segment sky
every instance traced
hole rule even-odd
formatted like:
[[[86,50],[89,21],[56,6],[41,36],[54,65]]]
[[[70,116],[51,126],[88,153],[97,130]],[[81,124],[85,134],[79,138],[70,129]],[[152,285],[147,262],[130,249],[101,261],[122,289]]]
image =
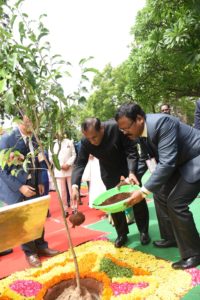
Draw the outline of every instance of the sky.
[[[145,0],[55,0],[26,0],[23,9],[33,19],[37,19],[40,14],[46,13],[47,17],[45,23],[50,32],[49,39],[54,54],[61,54],[64,59],[71,62],[75,67],[81,59],[93,56],[94,58],[88,67],[93,67],[102,70],[109,62],[114,68],[128,57],[129,51],[128,45],[132,42],[132,38],[130,35],[130,28],[134,25],[135,17],[138,11],[143,8],[145,4]],[[75,87],[76,83],[76,69],[70,84]]]
[[[92,56],[95,58],[86,66],[103,70],[106,64],[110,63],[114,67],[122,63],[129,55],[129,46],[132,40],[130,33],[131,28],[134,24],[137,12],[145,6],[145,0],[25,0],[22,10],[28,14],[30,18],[37,20],[40,15],[46,13],[45,24],[50,32],[48,39],[50,41],[52,49],[52,54],[61,54],[64,60],[71,62],[74,68],[70,70],[72,77],[62,82],[66,96],[76,90],[79,82],[79,77],[80,73],[78,67],[78,62],[83,58]]]

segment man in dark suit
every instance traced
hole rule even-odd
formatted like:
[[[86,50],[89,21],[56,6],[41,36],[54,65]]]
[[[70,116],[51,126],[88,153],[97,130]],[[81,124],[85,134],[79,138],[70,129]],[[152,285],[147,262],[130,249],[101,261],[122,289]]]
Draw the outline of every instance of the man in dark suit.
[[[0,169],[0,199],[7,205],[18,203],[22,201],[34,198],[40,196],[44,194],[44,185],[40,182],[42,182],[40,170],[38,168],[40,164],[37,158],[33,158],[33,164],[28,172],[22,169],[18,172],[16,176],[12,176],[12,170],[16,169],[17,167],[13,165],[9,167],[8,164],[4,170]],[[22,154],[25,158],[30,151],[33,155],[35,149],[38,148],[36,141],[32,135],[32,124],[27,116],[23,116],[23,120],[19,123],[18,127],[13,130],[10,134],[4,134],[0,140],[0,150],[13,148],[12,149],[13,152],[17,150]],[[33,267],[38,267],[42,265],[38,256],[53,256],[59,253],[59,251],[48,248],[48,243],[44,239],[44,231],[40,239],[33,241],[31,241],[22,245],[22,249],[26,256],[28,263]],[[13,219],[13,226],[15,226],[14,221]]]
[[[114,120],[108,121],[101,124],[100,120],[96,118],[87,118],[82,125],[82,132],[84,137],[81,141],[81,146],[75,167],[72,174],[72,201],[79,198],[79,189],[81,178],[87,163],[90,154],[99,159],[101,177],[107,189],[115,187],[120,181],[121,176],[127,177],[130,171],[135,173],[135,170],[137,162],[137,154],[133,146],[133,142],[128,139],[120,132],[116,123]],[[150,242],[150,238],[148,234],[149,216],[147,205],[144,198],[140,203],[133,207],[135,219],[140,235],[141,244],[145,245]],[[127,240],[127,235],[129,231],[124,211],[118,213],[112,214],[112,217],[118,236],[115,242],[115,247],[121,247]],[[132,181],[136,177],[132,174]],[[136,178],[137,183],[139,183]]]
[[[116,114],[116,119],[120,130],[131,139],[135,139],[139,138],[140,142],[145,144],[146,150],[148,157],[146,163],[151,170],[152,174],[149,179],[140,190],[133,193],[131,197],[127,200],[127,205],[130,206],[140,203],[144,196],[151,192],[159,194],[155,202],[158,210],[157,214],[162,241],[154,241],[154,245],[161,248],[173,246],[177,243],[182,259],[172,264],[173,269],[184,269],[194,267],[200,264],[200,238],[196,228],[192,214],[189,209],[189,205],[196,197],[200,189],[200,132],[197,130],[181,122],[175,117],[165,114],[145,114],[139,105],[132,103],[121,105]],[[139,164],[138,169],[146,167]]]

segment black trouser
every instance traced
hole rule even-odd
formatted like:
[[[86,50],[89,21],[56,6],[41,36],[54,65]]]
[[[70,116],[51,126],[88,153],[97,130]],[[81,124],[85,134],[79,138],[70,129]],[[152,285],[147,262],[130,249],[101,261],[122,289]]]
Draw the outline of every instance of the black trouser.
[[[189,204],[191,204],[198,194],[200,190],[200,180],[194,183],[190,183],[186,182],[180,174],[176,171],[166,184],[156,193],[154,195],[156,210],[159,226],[161,238],[168,240],[176,240],[182,258],[186,258],[197,255],[200,255],[200,238],[194,221],[193,216],[189,209]]]
[[[137,204],[133,206],[133,211],[135,219],[136,224],[140,233],[142,232],[146,233],[148,232],[149,224],[149,213],[147,205],[145,198],[144,200]],[[117,232],[118,236],[121,235],[128,234],[129,232],[128,226],[125,214],[125,212],[118,212],[120,213],[115,213],[111,214],[114,224],[115,228]]]
[[[133,206],[133,211],[136,223],[137,226],[140,233],[143,232],[147,233],[148,232],[149,224],[149,213],[147,205],[145,198],[144,200],[137,204]],[[128,234],[129,232],[128,226],[125,214],[125,212],[118,212],[120,213],[115,213],[111,214],[114,224],[115,228],[117,232],[118,236]],[[120,177],[115,178],[111,177],[109,181],[108,180],[104,181],[104,183],[107,189],[113,188],[114,187],[119,183]]]
[[[33,241],[31,241],[27,243],[21,245],[22,250],[24,251],[25,255],[29,256],[37,253],[37,249],[43,249],[48,247],[48,243],[44,240],[44,229],[41,237]],[[33,199],[31,198],[36,198],[40,196],[37,189],[36,190],[36,195],[34,197],[30,198],[25,198],[24,201],[27,201]],[[31,181],[32,180],[28,180],[26,184],[32,186]]]

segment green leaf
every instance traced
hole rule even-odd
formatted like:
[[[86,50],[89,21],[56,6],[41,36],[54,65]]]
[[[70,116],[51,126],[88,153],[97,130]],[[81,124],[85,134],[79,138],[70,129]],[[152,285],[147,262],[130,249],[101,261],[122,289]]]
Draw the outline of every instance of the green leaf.
[[[29,160],[25,159],[22,166],[25,172],[27,173],[28,171],[28,161]]]
[[[15,5],[17,9],[24,0],[20,0],[18,1],[17,1]]]
[[[26,13],[22,13],[22,16],[26,18],[28,18],[28,14]]]
[[[84,64],[95,57],[91,56],[90,57],[81,59],[79,62],[79,65],[83,65]]]
[[[11,175],[14,176],[16,176],[16,172],[17,170],[16,169],[12,169],[11,171]]]
[[[10,22],[11,26],[12,28],[17,17],[17,15],[13,15]]]
[[[0,151],[0,166],[3,171],[4,157],[5,153],[7,150],[8,149],[4,149]]]
[[[13,55],[11,55],[8,59],[8,63],[10,66],[12,70],[12,73],[15,69],[17,64],[17,53],[13,53]]]
[[[86,68],[82,71],[85,73],[88,72],[99,73],[99,71],[95,68]]]
[[[83,96],[78,99],[79,103],[82,103],[80,104],[85,103],[86,103],[86,98]]]
[[[5,167],[7,164],[8,164],[10,156],[10,154],[12,150],[12,148],[8,149],[4,149],[6,150],[3,152],[3,158],[4,159],[0,160],[0,164],[3,171]]]
[[[39,20],[40,20],[44,17],[47,17],[47,14],[42,14],[39,16]]]
[[[29,35],[29,37],[32,42],[36,42],[37,38],[36,40],[36,36],[32,31]]]
[[[20,40],[22,43],[24,36],[25,38],[25,27],[23,22],[19,22],[19,26]]]
[[[44,38],[43,37],[48,35],[48,32],[43,32],[45,33],[42,33],[38,36],[37,40],[40,41],[40,39]]]
[[[5,95],[4,97],[7,103],[7,104],[12,105],[14,104],[14,99],[15,101],[14,95],[12,90],[8,90]]]
[[[57,54],[52,56],[52,60],[56,58],[61,58],[61,55]]]
[[[5,78],[6,78],[7,73],[5,69],[0,69],[0,77]]]
[[[89,78],[85,75],[82,74],[81,77],[83,80],[88,81],[89,81]]]
[[[1,80],[0,81],[0,93],[2,93],[6,90],[7,86],[7,80],[5,79]]]
[[[24,53],[31,52],[31,51],[30,47],[26,47],[22,45],[18,44],[16,45],[14,45],[13,48],[15,50],[23,50]]]
[[[61,170],[60,161],[59,163],[58,155],[57,154],[53,154],[52,157],[53,162],[56,168],[56,169]]]
[[[33,74],[30,70],[27,69],[26,73],[27,75],[27,79],[28,83],[32,86],[33,89],[36,89],[36,82],[35,78]]]
[[[79,61],[79,65],[80,65],[84,64],[87,60],[88,59],[84,58]]]

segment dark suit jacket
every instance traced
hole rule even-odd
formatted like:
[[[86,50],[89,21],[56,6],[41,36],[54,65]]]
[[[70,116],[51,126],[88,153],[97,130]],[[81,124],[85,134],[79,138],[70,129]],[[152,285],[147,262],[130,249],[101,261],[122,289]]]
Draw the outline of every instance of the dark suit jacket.
[[[101,144],[97,146],[93,145],[84,137],[81,141],[81,146],[77,160],[74,169],[72,173],[72,184],[76,184],[79,185],[81,180],[82,175],[88,161],[89,153],[99,159],[100,168],[102,180],[107,188],[114,187],[119,181],[121,175],[128,176],[128,170],[135,172],[137,165],[137,161],[138,157],[137,150],[135,142],[131,141],[119,130],[116,121],[108,121],[102,124],[106,127],[105,128],[104,135]]]
[[[179,121],[177,118],[166,114],[147,114],[146,120],[148,139],[148,146],[151,150],[151,156],[155,157],[158,163],[156,169],[149,179],[145,184],[145,187],[152,192],[156,192],[160,188],[162,184],[166,183],[174,171],[178,169],[185,180],[190,183],[200,180],[200,131]],[[139,166],[140,169],[143,166]]]
[[[196,106],[194,118],[194,126],[195,128],[200,130],[200,99],[196,101]]]
[[[28,175],[27,171],[26,173],[20,166],[20,171],[17,176],[12,176],[11,174],[11,170],[17,167],[13,166],[10,167],[6,166],[4,170],[0,170],[0,199],[3,201],[8,204],[13,204],[22,201],[22,200],[24,196],[19,192],[19,188],[26,183]],[[0,150],[5,149],[13,148],[13,151],[17,150],[21,153],[26,157],[28,151],[18,128],[16,128],[9,134],[5,134],[1,137],[0,142]],[[33,147],[36,148],[38,147],[36,142],[34,138],[32,138]],[[42,177],[38,176],[38,183],[41,183],[41,178]],[[36,165],[38,166],[38,161],[36,161]],[[40,174],[40,171],[37,172]]]

